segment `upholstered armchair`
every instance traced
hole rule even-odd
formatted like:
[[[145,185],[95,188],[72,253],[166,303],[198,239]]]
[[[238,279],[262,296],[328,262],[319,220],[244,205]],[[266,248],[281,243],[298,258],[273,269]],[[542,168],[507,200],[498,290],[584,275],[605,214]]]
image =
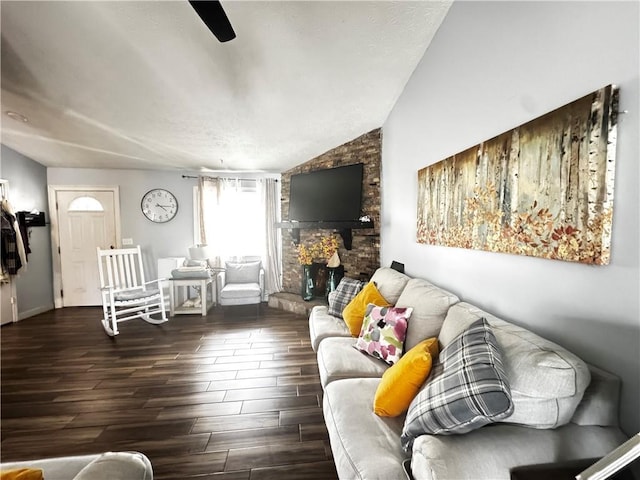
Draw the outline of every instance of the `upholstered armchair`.
[[[260,261],[230,262],[225,262],[225,271],[217,273],[217,280],[216,284],[218,305],[223,307],[228,306],[256,304],[258,315],[260,312],[260,304],[263,298],[264,290],[264,270]]]

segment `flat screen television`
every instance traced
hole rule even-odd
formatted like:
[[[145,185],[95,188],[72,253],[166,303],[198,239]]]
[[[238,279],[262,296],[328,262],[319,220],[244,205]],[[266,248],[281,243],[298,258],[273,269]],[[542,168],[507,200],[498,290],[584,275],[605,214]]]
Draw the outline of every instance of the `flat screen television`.
[[[361,217],[363,163],[292,175],[290,183],[289,221],[308,222],[327,222],[356,221]]]

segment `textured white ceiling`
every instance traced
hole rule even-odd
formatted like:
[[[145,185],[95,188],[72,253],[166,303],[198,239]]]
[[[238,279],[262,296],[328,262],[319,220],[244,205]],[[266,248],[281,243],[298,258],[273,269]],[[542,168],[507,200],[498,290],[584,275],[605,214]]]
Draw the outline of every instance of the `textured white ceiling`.
[[[448,10],[451,1],[373,1],[264,2],[222,1],[238,37],[229,43],[220,44],[185,0],[140,2],[60,1],[1,1],[2,143],[48,167],[65,167],[235,170],[281,172],[375,128],[381,127]],[[27,116],[27,123],[8,118],[7,110]]]

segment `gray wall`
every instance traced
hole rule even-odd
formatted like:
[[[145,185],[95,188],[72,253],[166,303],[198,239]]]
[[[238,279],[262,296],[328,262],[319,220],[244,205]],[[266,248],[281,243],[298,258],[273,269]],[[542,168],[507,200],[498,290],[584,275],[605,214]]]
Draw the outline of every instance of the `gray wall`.
[[[2,145],[1,150],[2,162],[0,176],[10,182],[9,195],[10,201],[15,211],[30,211],[34,209],[45,212],[45,218],[47,223],[46,227],[33,227],[29,229],[29,243],[32,253],[28,255],[28,262],[26,270],[21,269],[16,279],[18,310],[18,318],[23,319],[53,309],[53,282],[51,260],[51,246],[49,220],[47,192],[47,172],[44,166]]]
[[[145,266],[148,278],[156,278],[157,258],[188,255],[188,247],[194,244],[193,231],[193,188],[197,183],[196,179],[182,179],[182,172],[168,171],[85,169],[68,168],[49,168],[47,172],[48,184],[52,186],[74,185],[79,186],[120,186],[121,238],[131,238],[134,245],[141,245],[145,258]],[[140,206],[142,195],[154,188],[164,188],[170,191],[176,196],[179,206],[177,215],[169,222],[162,224],[153,223],[143,216]]]
[[[194,244],[193,187],[197,185],[197,178],[182,178],[183,173],[186,175],[197,176],[197,172],[138,170],[59,168],[48,168],[47,173],[49,186],[99,186],[119,186],[120,192],[121,227],[121,238],[132,238],[134,245],[140,245],[143,251],[146,271],[149,278],[157,278],[157,259],[164,257],[181,257],[188,256],[188,248]],[[144,217],[140,207],[142,196],[152,188],[166,188],[176,196],[179,206],[177,215],[169,222],[162,224],[155,224]],[[237,174],[244,178],[261,178],[266,175]]]
[[[623,378],[620,421],[628,435],[640,431],[640,379],[639,234],[640,202],[638,193],[639,167],[639,2],[455,2],[383,128],[381,260],[386,266],[394,259],[405,263],[408,274],[423,277],[460,295],[463,299],[530,329],[564,346],[590,362],[615,373]],[[430,165],[611,83],[620,85],[620,110],[629,110],[619,120],[611,265],[591,266],[528,257],[416,244],[417,169]]]

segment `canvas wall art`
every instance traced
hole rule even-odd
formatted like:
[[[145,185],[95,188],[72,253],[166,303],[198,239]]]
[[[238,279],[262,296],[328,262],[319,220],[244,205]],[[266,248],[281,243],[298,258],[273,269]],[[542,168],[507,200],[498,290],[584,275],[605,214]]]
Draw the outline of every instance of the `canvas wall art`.
[[[613,207],[618,88],[609,85],[549,113],[418,171],[417,241],[422,243],[523,255],[601,265],[609,264]]]

